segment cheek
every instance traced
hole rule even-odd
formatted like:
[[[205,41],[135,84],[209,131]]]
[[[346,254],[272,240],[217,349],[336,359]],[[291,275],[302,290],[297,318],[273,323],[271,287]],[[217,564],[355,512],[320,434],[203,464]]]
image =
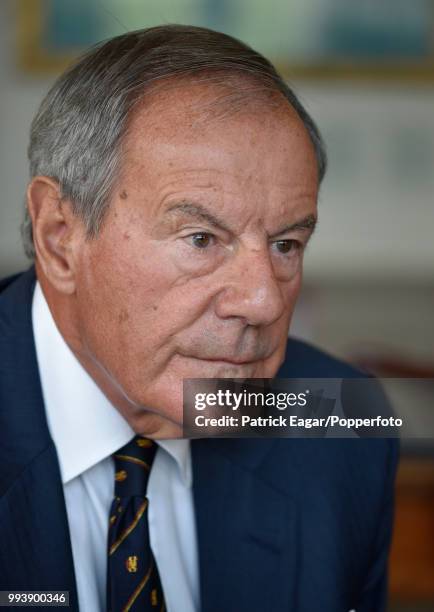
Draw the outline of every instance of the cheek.
[[[289,314],[289,319],[291,319],[297,300],[299,296],[302,284],[303,268],[301,263],[299,271],[289,284],[288,291],[288,307],[290,315]]]
[[[282,286],[282,294],[285,300],[285,308],[284,313],[280,319],[276,321],[273,327],[273,333],[277,339],[276,345],[279,347],[277,353],[283,358],[286,346],[289,329],[292,318],[301,287],[302,279],[301,272],[289,282]]]
[[[123,248],[115,249],[109,246],[91,255],[82,267],[78,295],[82,334],[93,357],[124,384],[136,386],[146,376],[147,381],[159,376],[176,350],[177,336],[194,325],[206,309],[209,300],[206,288],[196,279],[180,278],[179,271],[159,253],[158,248],[134,249]]]
[[[118,245],[108,240],[98,240],[83,258],[77,285],[77,297],[82,336],[86,347],[94,360],[98,362],[105,370],[113,374],[122,385],[126,375],[133,376],[139,354],[143,349],[147,330],[154,329],[159,324],[153,306],[157,302],[156,293],[163,290],[163,286],[155,286],[151,265],[137,260],[129,250],[129,241],[125,240]]]
[[[283,321],[286,322],[286,325],[289,325],[300,291],[302,283],[302,269],[301,267],[295,276],[290,280],[286,282],[281,284],[281,294],[284,300],[285,304],[285,311],[283,317]],[[279,321],[278,323],[280,324],[283,322]]]

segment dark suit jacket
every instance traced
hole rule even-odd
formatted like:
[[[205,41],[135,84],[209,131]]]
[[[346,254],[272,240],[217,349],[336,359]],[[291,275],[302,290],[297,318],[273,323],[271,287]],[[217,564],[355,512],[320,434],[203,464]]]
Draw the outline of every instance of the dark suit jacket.
[[[393,484],[399,447],[395,439],[222,439],[192,440],[193,486],[199,553],[202,612],[346,612],[354,607],[359,612],[376,612],[385,609],[387,553],[390,541],[393,509]],[[0,284],[0,590],[70,590],[71,610],[78,610],[71,544],[57,454],[47,426],[35,352],[31,320],[31,302],[35,278],[33,269]],[[333,377],[360,376],[356,371],[301,342],[289,340],[286,361],[279,376]]]

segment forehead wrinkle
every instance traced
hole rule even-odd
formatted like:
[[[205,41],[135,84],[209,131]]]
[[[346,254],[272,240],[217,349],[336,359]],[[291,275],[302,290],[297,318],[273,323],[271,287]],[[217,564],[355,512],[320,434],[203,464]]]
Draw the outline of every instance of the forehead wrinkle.
[[[164,184],[158,189],[158,195],[159,203],[155,210],[160,211],[164,214],[173,206],[176,207],[185,203],[197,204],[203,207],[205,206],[196,200],[203,199],[207,200],[211,198],[220,201],[221,197],[221,188],[210,180],[202,182],[193,182],[186,175],[193,174],[194,176],[204,174],[210,174],[209,169],[193,169],[189,170],[178,170],[174,172],[171,171],[171,176],[169,181],[165,180]],[[184,177],[186,182],[180,184],[179,176]],[[219,174],[222,173],[217,170],[215,172]],[[199,191],[199,195],[194,194]]]
[[[192,174],[196,175],[206,174],[210,175],[215,174],[217,175],[226,174],[226,172],[217,168],[213,168],[205,167],[207,168],[190,167],[173,170],[168,161],[170,179],[166,175],[163,177],[169,179],[161,186],[160,190],[165,191],[173,185],[175,185],[179,188],[179,177],[180,175],[186,177],[186,175]],[[195,183],[188,187],[193,189],[197,188],[204,189],[202,188],[216,190],[218,186],[213,184],[211,180],[209,180],[205,183]],[[166,193],[164,197],[165,199],[173,193]]]

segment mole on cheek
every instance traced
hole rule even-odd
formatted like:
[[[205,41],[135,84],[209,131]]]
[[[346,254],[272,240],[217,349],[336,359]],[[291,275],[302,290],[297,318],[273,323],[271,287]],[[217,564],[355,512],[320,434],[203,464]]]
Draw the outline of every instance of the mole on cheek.
[[[153,305],[152,307],[154,311],[157,311],[158,310],[158,306],[157,305]]]
[[[124,199],[123,200],[127,199],[128,195],[126,190],[122,190],[120,193],[120,199]]]
[[[122,309],[118,317],[118,321],[120,324],[128,320],[129,319],[129,315],[127,311]]]

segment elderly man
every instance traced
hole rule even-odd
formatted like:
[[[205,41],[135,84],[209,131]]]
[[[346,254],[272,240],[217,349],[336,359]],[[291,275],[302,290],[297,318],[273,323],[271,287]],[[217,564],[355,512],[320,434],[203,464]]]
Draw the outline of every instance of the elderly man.
[[[301,283],[303,254],[316,222],[318,188],[326,168],[321,137],[308,114],[268,61],[244,44],[225,35],[200,28],[168,26],[124,34],[91,50],[57,81],[44,100],[32,125],[29,153],[31,173],[23,238],[35,266],[23,274],[3,282],[0,298],[0,409],[2,441],[0,455],[0,590],[69,591],[69,607],[80,611],[165,610],[172,612],[327,612],[384,610],[397,450],[394,440],[182,439],[182,381],[186,378],[272,378],[279,372],[285,376],[358,377],[359,372],[286,335]]]

